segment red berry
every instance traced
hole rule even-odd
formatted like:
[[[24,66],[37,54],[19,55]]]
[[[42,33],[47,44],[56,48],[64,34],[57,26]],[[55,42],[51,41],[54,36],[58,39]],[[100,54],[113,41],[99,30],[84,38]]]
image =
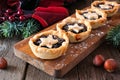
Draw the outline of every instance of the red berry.
[[[7,62],[5,58],[1,57],[0,60],[0,69],[4,69],[7,68]]]
[[[5,12],[9,14],[10,13],[12,13],[12,10],[11,9],[7,9]]]
[[[4,17],[2,17],[2,20],[5,21],[7,19]]]
[[[23,15],[23,12],[20,8],[17,12],[18,15]]]
[[[21,15],[19,18],[20,21],[23,21],[27,18],[23,15]]]
[[[93,64],[96,66],[101,66],[104,62],[105,60],[103,56],[99,54],[98,56],[97,54],[93,60]]]
[[[0,17],[0,21],[2,22],[6,20],[6,18],[4,17]]]
[[[15,17],[14,16],[10,16],[7,18],[11,21],[14,21],[15,19]]]

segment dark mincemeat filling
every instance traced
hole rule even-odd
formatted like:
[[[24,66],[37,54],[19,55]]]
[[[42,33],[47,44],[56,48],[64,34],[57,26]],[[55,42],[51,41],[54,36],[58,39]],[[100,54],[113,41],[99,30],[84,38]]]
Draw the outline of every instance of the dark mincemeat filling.
[[[82,14],[85,19],[88,19],[86,16],[83,15],[89,12],[83,12]],[[97,14],[99,19],[100,18],[102,17],[102,16],[98,14]],[[93,19],[89,19],[91,20],[97,20],[95,18],[91,18]],[[95,11],[91,11],[91,13],[96,13]]]
[[[106,3],[100,3],[94,6],[100,8],[101,8],[100,5],[104,5]],[[112,7],[108,9],[106,8],[102,9],[104,10],[108,10],[113,8],[114,6],[110,4],[107,4]]]
[[[83,24],[77,23],[80,27],[83,26],[85,28],[81,30],[80,29],[78,33],[73,30],[70,31],[76,34],[87,31],[87,27]],[[68,23],[64,25],[62,29],[66,31],[66,32],[69,31],[68,28],[69,25],[74,25],[76,23]]]
[[[57,39],[59,41],[57,43],[52,45],[52,48],[56,48],[60,47],[65,40],[66,39],[61,38],[57,37],[59,36],[53,35],[53,39]],[[41,35],[43,36],[39,36],[41,37],[35,41],[34,44],[38,46],[39,46],[42,41],[41,42],[40,38],[47,38],[47,36],[45,35]],[[46,46],[40,46],[42,47],[49,48]]]

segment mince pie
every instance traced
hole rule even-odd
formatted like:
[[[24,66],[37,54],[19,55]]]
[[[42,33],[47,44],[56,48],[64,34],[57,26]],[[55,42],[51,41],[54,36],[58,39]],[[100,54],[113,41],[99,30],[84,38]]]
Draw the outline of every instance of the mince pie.
[[[91,31],[91,27],[89,23],[87,22],[83,22],[75,18],[69,17],[65,19],[61,22],[59,23],[58,23],[56,27],[57,27],[57,30],[61,32],[62,34],[62,32],[66,32],[69,38],[69,41],[72,43],[78,42],[82,41],[88,37]]]
[[[29,41],[29,45],[32,51],[35,55],[36,56],[42,59],[54,59],[60,57],[64,52],[65,54],[65,52],[67,49],[69,42],[68,38],[66,34],[66,33],[63,32],[61,33],[57,31],[53,30],[49,30],[49,31],[42,32],[38,34],[37,34],[30,39]]]
[[[105,12],[107,15],[107,17],[111,17],[112,16],[116,13],[117,13],[117,12],[119,9],[119,4],[117,2],[103,1],[94,1],[91,5],[92,9],[96,9],[105,11]]]
[[[107,17],[106,13],[104,11],[93,9],[88,9],[84,10],[76,10],[76,17],[81,20],[89,22],[92,27],[92,29],[95,29],[99,27],[105,23],[107,19],[106,17]]]

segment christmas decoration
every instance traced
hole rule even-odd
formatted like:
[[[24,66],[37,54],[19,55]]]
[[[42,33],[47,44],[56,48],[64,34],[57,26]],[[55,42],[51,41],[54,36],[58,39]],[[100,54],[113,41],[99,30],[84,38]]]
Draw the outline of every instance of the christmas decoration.
[[[39,31],[43,29],[42,28],[40,24],[35,20],[34,19],[30,19],[28,20],[27,20],[22,28],[21,33],[22,31],[22,37],[25,38],[29,37],[30,35]]]
[[[1,24],[0,25],[0,31],[1,37],[10,38],[17,36],[21,36],[22,38],[26,38],[30,36],[32,34],[37,32],[42,29],[40,26],[40,25],[36,20],[32,19],[29,19],[23,22],[21,21],[9,22],[11,21],[6,21]]]
[[[110,30],[107,35],[106,39],[111,42],[114,46],[118,47],[120,44],[120,24]]]
[[[44,28],[47,27],[47,26],[52,24],[68,16],[68,12],[66,8],[62,7],[56,7],[58,8],[54,7],[49,7],[47,8],[40,7],[36,8],[34,13],[33,13],[32,17],[40,22],[40,23]]]
[[[23,38],[29,37],[30,35],[39,31],[60,20],[68,16],[69,15],[68,10],[63,6],[67,3],[71,3],[77,0],[2,0],[4,1],[0,1],[0,37],[7,38],[11,38],[17,36],[21,36]]]

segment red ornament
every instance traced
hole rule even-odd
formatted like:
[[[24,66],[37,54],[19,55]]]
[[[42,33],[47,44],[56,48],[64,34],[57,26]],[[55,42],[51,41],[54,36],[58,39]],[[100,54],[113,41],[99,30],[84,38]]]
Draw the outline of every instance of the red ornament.
[[[17,12],[18,15],[23,15],[24,14],[22,10],[20,8]]]
[[[20,21],[23,21],[27,18],[23,15],[21,15],[19,18]]]
[[[10,16],[7,18],[11,21],[14,21],[15,19],[15,17],[14,16]]]
[[[7,13],[9,14],[13,12],[12,11],[11,9],[7,9],[6,12]]]

